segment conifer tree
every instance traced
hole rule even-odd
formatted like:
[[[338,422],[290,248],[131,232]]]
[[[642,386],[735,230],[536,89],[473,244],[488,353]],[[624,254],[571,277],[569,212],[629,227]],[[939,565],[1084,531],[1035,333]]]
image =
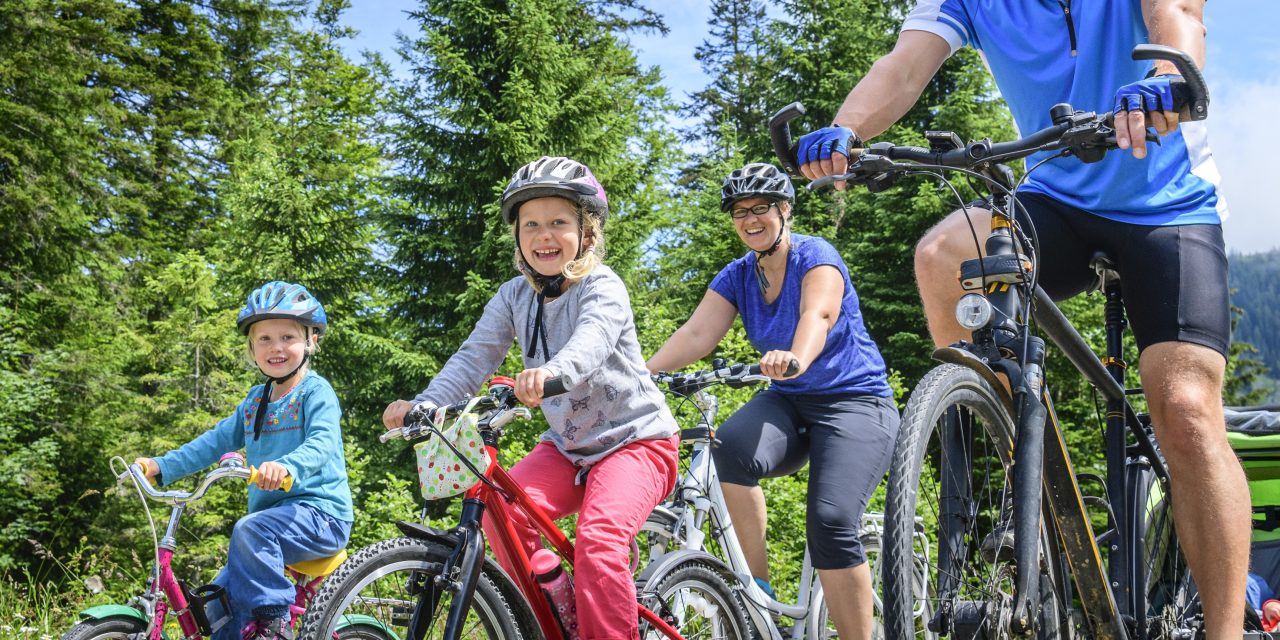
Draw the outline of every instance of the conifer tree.
[[[396,313],[413,323],[416,344],[438,358],[448,357],[468,334],[481,307],[502,281],[514,276],[512,231],[499,217],[499,196],[516,168],[543,155],[567,155],[588,164],[607,189],[611,215],[606,229],[608,261],[625,275],[626,265],[641,258],[639,247],[649,233],[652,206],[671,150],[670,137],[658,128],[666,97],[653,70],[641,69],[622,35],[633,29],[662,27],[655,15],[622,2],[470,0],[426,0],[412,16],[422,32],[402,50],[418,73],[400,89],[395,153],[401,170],[394,191],[411,205],[406,214],[389,219],[389,238],[395,248],[394,284],[407,292]]]

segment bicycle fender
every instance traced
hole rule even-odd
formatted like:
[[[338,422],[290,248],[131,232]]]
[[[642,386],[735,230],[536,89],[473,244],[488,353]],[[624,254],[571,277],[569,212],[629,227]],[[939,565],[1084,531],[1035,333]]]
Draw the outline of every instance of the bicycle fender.
[[[396,525],[405,536],[412,538],[437,542],[449,546],[456,546],[460,541],[457,535],[417,523],[405,521],[397,521]]]
[[[341,631],[353,626],[374,627],[384,632],[387,637],[397,637],[396,632],[384,623],[370,616],[358,614],[345,614],[341,623],[337,626],[336,631]]]
[[[1006,384],[987,364],[973,354],[960,348],[948,346],[936,349],[932,354],[932,358],[941,362],[960,365],[971,369],[983,377],[990,385],[1000,399],[1011,416],[1016,416],[1013,401]]]
[[[735,576],[730,568],[720,559],[704,551],[689,549],[683,549],[664,554],[661,558],[645,567],[636,580],[637,592],[644,592],[648,584],[660,582],[663,577],[678,565],[688,560],[698,560],[711,566],[726,576]],[[736,576],[730,584],[737,581]]]
[[[98,620],[110,617],[131,617],[141,622],[146,623],[147,619],[144,614],[135,608],[124,605],[112,604],[91,607],[82,611],[78,614],[80,620],[91,619]]]

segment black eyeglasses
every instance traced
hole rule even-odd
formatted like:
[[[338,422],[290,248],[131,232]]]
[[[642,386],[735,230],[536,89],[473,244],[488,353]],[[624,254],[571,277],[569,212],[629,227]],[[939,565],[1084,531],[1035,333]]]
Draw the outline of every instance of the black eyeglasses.
[[[765,214],[772,208],[778,206],[778,202],[774,201],[766,204],[760,204],[750,207],[746,207],[734,208],[730,210],[730,216],[734,219],[740,219],[744,218],[749,214],[753,214],[757,216],[761,216]]]

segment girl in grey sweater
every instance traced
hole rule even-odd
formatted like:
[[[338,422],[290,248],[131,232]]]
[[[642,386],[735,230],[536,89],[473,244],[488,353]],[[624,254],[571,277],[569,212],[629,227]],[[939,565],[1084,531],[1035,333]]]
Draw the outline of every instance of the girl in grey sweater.
[[[602,262],[607,204],[606,193],[586,166],[567,158],[545,157],[519,169],[502,195],[503,221],[514,226],[517,268],[523,275],[502,284],[470,336],[423,392],[412,401],[397,401],[388,406],[383,418],[388,428],[402,426],[405,414],[417,405],[419,411],[457,401],[475,393],[502,363],[513,341],[519,340],[526,368],[517,375],[515,393],[523,403],[542,407],[550,427],[534,450],[509,471],[530,497],[554,519],[578,512],[574,566],[580,638],[638,638],[635,589],[628,565],[630,542],[654,507],[672,490],[677,470],[677,426],[660,392],[649,377],[639,345],[628,295],[620,278]],[[517,513],[516,527],[528,555],[542,546],[536,530]],[[560,375],[568,392],[542,401],[544,381]],[[499,562],[510,572],[514,564],[497,554]]]

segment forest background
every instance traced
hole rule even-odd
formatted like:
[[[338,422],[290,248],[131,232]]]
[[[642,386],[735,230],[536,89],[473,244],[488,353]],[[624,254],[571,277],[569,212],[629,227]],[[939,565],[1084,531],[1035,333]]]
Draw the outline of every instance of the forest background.
[[[376,441],[383,406],[419,391],[466,336],[496,286],[513,275],[511,231],[499,222],[497,199],[513,169],[543,154],[573,156],[591,165],[609,193],[608,261],[628,283],[642,344],[650,353],[688,317],[714,273],[744,251],[718,206],[719,179],[747,161],[771,160],[764,124],[771,113],[799,97],[810,111],[804,127],[826,124],[847,91],[893,43],[907,2],[871,0],[715,0],[696,60],[707,80],[702,89],[674,98],[658,67],[640,63],[631,37],[666,33],[662,15],[639,0],[423,0],[411,13],[392,62],[382,55],[352,55],[349,0],[9,0],[0,8],[0,638],[59,636],[86,605],[127,600],[147,579],[152,538],[139,503],[116,495],[107,459],[161,453],[191,439],[225,416],[259,378],[233,322],[247,292],[268,279],[301,281],[323,301],[333,324],[314,366],[333,383],[343,404],[346,457],[358,512],[352,549],[395,534],[394,521],[419,517],[411,448]],[[799,194],[796,230],[831,239],[849,264],[868,326],[889,364],[900,401],[930,365],[929,346],[910,267],[913,242],[953,205],[950,195],[928,180],[908,180],[882,193]],[[965,138],[1011,138],[1010,119],[979,58],[967,49],[949,60],[913,110],[882,139],[921,143],[927,129],[953,130]],[[1248,287],[1260,301],[1244,315],[1272,318],[1254,333],[1269,352],[1240,341],[1233,346],[1227,395],[1232,404],[1259,402],[1270,392],[1264,358],[1274,367],[1280,256],[1243,256],[1258,268]],[[179,541],[178,575],[193,584],[206,583],[224,562],[226,535],[245,507],[243,488],[222,486],[188,513]],[[786,589],[802,554],[804,471],[767,483],[775,577]],[[1097,398],[1054,356],[1058,400],[1080,467],[1097,466]],[[1083,296],[1064,305],[1086,337],[1100,347],[1100,299]],[[511,463],[533,446],[541,420],[512,429],[504,456]],[[757,358],[738,326],[714,354],[733,361]],[[432,505],[426,517],[447,524],[452,505]],[[726,393],[725,416],[746,398]],[[514,351],[503,372],[520,368]]]

